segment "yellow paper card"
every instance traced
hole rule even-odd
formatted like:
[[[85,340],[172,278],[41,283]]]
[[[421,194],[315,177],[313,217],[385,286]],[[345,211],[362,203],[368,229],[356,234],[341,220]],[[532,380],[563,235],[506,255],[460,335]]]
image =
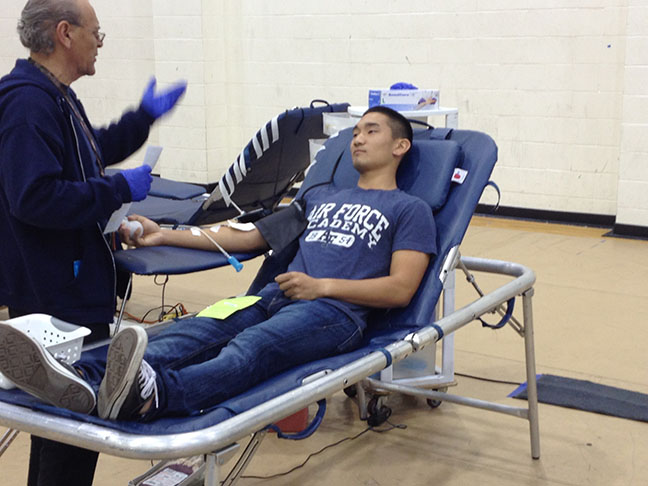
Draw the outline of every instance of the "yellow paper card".
[[[255,296],[243,296],[239,297],[231,298],[221,300],[204,309],[197,314],[197,317],[208,317],[218,319],[224,319],[235,313],[252,305],[261,299],[261,297]]]

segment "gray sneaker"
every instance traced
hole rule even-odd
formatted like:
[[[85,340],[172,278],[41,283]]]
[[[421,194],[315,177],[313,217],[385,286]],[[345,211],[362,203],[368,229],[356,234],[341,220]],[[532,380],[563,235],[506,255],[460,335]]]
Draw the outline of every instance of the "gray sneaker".
[[[108,350],[105,374],[100,386],[97,405],[98,413],[101,418],[124,420],[135,418],[144,403],[155,394],[157,397],[155,382],[155,373],[143,359],[148,340],[145,330],[140,327],[130,327],[122,330],[114,337]]]
[[[0,371],[20,389],[50,404],[77,412],[84,413],[89,413],[95,408],[96,400],[94,391],[86,381],[82,379],[75,369],[65,363],[58,360],[30,335],[4,322],[0,322]]]

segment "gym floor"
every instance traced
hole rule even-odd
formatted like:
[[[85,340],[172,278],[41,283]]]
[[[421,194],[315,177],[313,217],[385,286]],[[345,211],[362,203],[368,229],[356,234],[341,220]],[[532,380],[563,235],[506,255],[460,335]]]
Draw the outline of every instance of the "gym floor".
[[[390,423],[381,427],[382,433],[371,431],[323,451],[289,474],[268,479],[245,478],[242,485],[314,485],[333,484],[373,486],[399,484],[422,485],[644,485],[648,483],[648,424],[548,405],[540,404],[541,459],[531,459],[527,422],[512,417],[447,403],[431,410],[423,399],[389,396],[386,403],[394,410]],[[603,229],[479,217],[474,218],[461,249],[464,255],[518,262],[534,269],[538,277],[533,298],[537,373],[550,373],[648,393],[648,327],[645,322],[648,311],[648,241],[606,237]],[[516,383],[525,382],[523,340],[509,327],[493,332],[474,322],[455,334],[455,366],[458,384],[451,392],[519,406],[519,402],[506,397],[517,386],[483,379]],[[301,464],[313,452],[364,431],[367,425],[358,419],[356,406],[341,392],[330,398],[327,413],[319,431],[304,442],[283,441],[269,433],[245,474],[249,476],[274,476]],[[166,287],[166,304],[183,303],[191,313],[222,298],[244,292],[260,263],[248,262],[240,274],[224,269],[171,278]],[[150,467],[152,463],[100,455],[94,485],[124,485]],[[0,459],[3,485],[26,485],[29,445],[29,435],[21,433]],[[161,290],[150,277],[137,277],[128,311],[137,316],[160,304]],[[457,305],[463,305],[475,298],[474,291],[459,274],[457,280]],[[486,292],[495,289],[502,278],[477,274],[478,283]],[[0,319],[7,319],[6,309],[0,309]],[[514,314],[521,319],[520,305]]]

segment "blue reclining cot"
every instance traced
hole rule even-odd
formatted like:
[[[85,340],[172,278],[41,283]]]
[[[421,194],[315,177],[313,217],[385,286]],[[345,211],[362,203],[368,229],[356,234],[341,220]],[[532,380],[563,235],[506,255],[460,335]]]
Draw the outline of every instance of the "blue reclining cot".
[[[156,177],[147,198],[131,206],[130,213],[144,215],[159,223],[178,225],[207,225],[256,211],[263,214],[269,214],[297,181],[301,180],[310,163],[309,140],[326,138],[322,130],[322,113],[347,111],[349,103],[330,104],[326,103],[322,106],[313,106],[320,100],[314,100],[309,107],[287,110],[266,123],[249,142],[215,185],[210,195],[205,193],[205,189],[198,185],[180,183]]]
[[[407,308],[375,313],[361,348],[353,352],[309,363],[287,371],[199,415],[182,418],[163,418],[151,423],[107,421],[49,406],[18,391],[0,392],[0,424],[52,439],[123,457],[143,459],[170,459],[206,453],[205,484],[219,484],[220,467],[240,439],[256,432],[248,449],[253,453],[267,426],[354,384],[362,403],[367,393],[390,391],[418,395],[433,401],[448,401],[512,415],[529,420],[532,458],[540,455],[531,300],[535,278],[534,272],[520,264],[459,256],[458,248],[496,160],[497,149],[493,141],[482,133],[460,130],[429,129],[416,132],[413,148],[399,171],[398,180],[400,188],[421,197],[433,207],[437,224],[439,257],[432,262],[416,295]],[[436,343],[481,316],[492,312],[519,296],[523,299],[523,323],[515,328],[524,339],[529,400],[526,408],[514,407],[427,389],[430,384],[402,383],[390,379],[386,369]],[[352,130],[344,130],[325,144],[301,189],[323,182],[344,186],[355,185],[357,174],[352,167],[348,148]],[[458,265],[472,271],[502,274],[513,278],[507,283],[454,312],[453,274]],[[165,265],[170,268],[169,258],[175,254],[191,268],[198,253],[211,256],[226,266],[226,259],[218,253],[169,248]],[[266,260],[250,291],[274,272],[281,255],[273,255]],[[443,292],[443,317],[437,318],[436,304]],[[363,405],[360,416],[365,417],[376,411]],[[458,173],[461,183],[451,182]],[[106,353],[101,347],[89,352]],[[236,475],[243,469],[235,467]]]

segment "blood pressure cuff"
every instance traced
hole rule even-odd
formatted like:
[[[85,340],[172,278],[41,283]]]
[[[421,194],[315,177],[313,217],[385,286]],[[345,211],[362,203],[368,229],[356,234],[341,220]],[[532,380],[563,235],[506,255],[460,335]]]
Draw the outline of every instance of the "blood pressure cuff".
[[[308,223],[301,205],[297,200],[290,204],[290,205],[253,223],[270,247],[274,252],[279,253],[293,242],[297,240],[305,229]]]

